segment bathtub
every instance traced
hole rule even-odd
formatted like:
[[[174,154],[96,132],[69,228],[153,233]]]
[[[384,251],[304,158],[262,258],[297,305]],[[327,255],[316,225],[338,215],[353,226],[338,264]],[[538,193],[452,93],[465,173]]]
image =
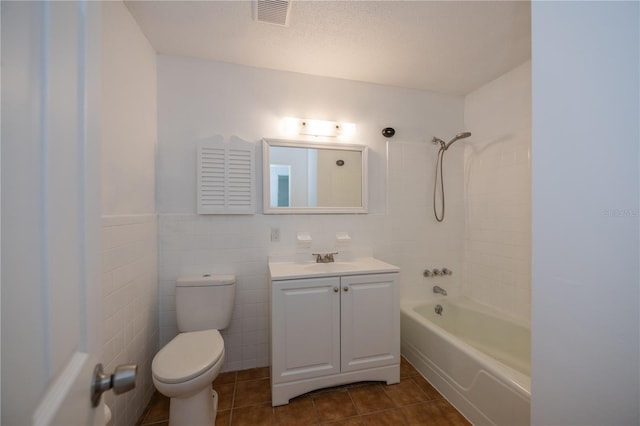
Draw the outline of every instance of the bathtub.
[[[402,355],[448,400],[474,425],[500,425],[513,426],[530,424],[530,327],[504,319],[488,308],[466,299],[449,299],[444,296],[434,299],[416,302],[402,302],[401,307],[401,333]],[[442,307],[441,315],[436,314],[436,304]]]

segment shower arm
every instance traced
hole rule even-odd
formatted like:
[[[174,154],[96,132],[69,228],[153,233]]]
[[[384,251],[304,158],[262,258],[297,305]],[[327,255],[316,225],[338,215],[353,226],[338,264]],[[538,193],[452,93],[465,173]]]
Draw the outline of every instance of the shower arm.
[[[471,132],[462,132],[464,133],[459,133],[454,136],[448,143],[446,143],[442,140],[436,137],[433,137],[432,142],[434,144],[440,144],[441,149],[445,151],[455,142],[460,139],[463,139],[468,137],[471,136]]]
[[[436,137],[433,137],[432,142],[435,146],[436,145],[440,144],[440,147],[446,150],[446,146],[447,144],[442,140]]]

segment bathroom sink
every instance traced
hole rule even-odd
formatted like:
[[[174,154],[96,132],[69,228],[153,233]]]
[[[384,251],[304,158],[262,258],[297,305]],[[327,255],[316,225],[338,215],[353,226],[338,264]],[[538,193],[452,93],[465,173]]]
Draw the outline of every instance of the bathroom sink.
[[[328,263],[319,263],[305,264],[303,268],[308,271],[317,272],[341,271],[350,270],[358,267],[357,262],[332,262]]]
[[[398,267],[384,262],[374,258],[369,257],[367,258],[360,258],[349,261],[339,261],[327,263],[318,263],[306,262],[302,263],[292,262],[279,262],[269,261],[269,268],[272,279],[290,279],[329,276],[338,276],[377,273],[395,272],[400,271]]]

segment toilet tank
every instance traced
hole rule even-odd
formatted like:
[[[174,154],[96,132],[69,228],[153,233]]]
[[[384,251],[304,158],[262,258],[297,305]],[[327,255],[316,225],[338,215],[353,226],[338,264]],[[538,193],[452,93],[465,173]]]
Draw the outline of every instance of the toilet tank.
[[[204,275],[203,276],[183,277],[178,279],[176,283],[176,309],[177,327],[180,332],[200,331],[210,329],[224,329],[229,325],[234,305],[236,282],[235,275]]]

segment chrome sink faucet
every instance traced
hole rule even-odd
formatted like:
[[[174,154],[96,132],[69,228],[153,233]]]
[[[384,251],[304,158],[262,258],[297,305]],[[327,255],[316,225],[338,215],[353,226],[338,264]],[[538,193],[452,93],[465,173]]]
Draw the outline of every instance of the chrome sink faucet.
[[[448,295],[447,294],[446,290],[445,290],[439,286],[438,287],[437,285],[433,287],[433,292],[438,294],[442,294],[444,296]]]
[[[316,263],[330,263],[335,262],[334,258],[335,257],[333,256],[338,254],[338,252],[334,252],[332,253],[322,254],[316,253],[312,253],[313,256],[316,256]]]

